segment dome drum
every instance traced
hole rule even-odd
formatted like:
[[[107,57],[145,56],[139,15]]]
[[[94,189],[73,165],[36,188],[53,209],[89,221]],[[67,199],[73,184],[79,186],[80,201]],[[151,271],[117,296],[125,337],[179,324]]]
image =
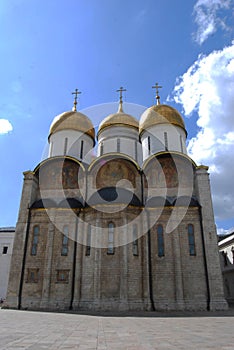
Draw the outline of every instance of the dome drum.
[[[74,111],[70,111],[61,114],[55,118],[51,125],[49,137],[48,137],[50,145],[49,155],[50,157],[62,155],[69,155],[77,158],[81,160],[93,149],[95,142],[95,133],[93,125],[89,118],[83,114],[79,112]],[[92,160],[87,158],[86,162],[90,162]]]

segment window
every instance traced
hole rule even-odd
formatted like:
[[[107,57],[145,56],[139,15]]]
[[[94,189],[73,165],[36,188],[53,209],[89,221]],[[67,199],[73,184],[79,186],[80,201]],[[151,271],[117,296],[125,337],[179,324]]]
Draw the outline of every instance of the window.
[[[180,136],[180,143],[181,151],[183,154],[183,145],[182,136]]]
[[[33,269],[29,268],[28,270],[26,283],[38,283],[39,277],[39,269],[35,268]]]
[[[231,249],[232,255],[232,262],[234,265],[234,247],[233,245]]]
[[[158,251],[158,255],[159,257],[163,257],[164,255],[164,244],[163,229],[162,225],[158,225],[157,228],[157,235]]]
[[[69,283],[69,270],[57,270],[57,281],[55,282],[60,283]]]
[[[167,132],[164,132],[164,136],[165,150],[168,151],[168,137]]]
[[[195,246],[194,230],[194,226],[191,224],[189,224],[188,227],[188,235],[189,249],[189,253],[191,256],[195,256],[196,255]]]
[[[82,139],[81,143],[80,152],[80,159],[83,159],[83,150],[84,146],[84,142]]]
[[[117,142],[117,151],[119,154],[120,150],[120,139],[118,137]]]
[[[137,230],[137,226],[135,223],[133,226],[133,239],[132,248],[133,254],[134,256],[138,256],[139,253],[138,248],[138,241]]]
[[[3,255],[7,254],[8,250],[8,246],[4,246],[2,252],[2,254],[5,254]]]
[[[100,145],[100,156],[102,156],[104,151],[103,141]]]
[[[62,245],[61,254],[63,256],[67,256],[68,254],[68,232],[69,234],[68,226],[64,226],[63,231]]]
[[[112,222],[108,224],[108,243],[107,254],[114,254],[114,225]]]
[[[228,264],[228,259],[227,252],[223,251],[222,250],[222,254],[224,261],[224,266],[227,266]]]
[[[150,136],[148,136],[148,153],[150,156],[151,148],[151,143]]]
[[[67,148],[68,138],[66,137],[64,141],[64,155],[68,154],[67,153]]]
[[[31,251],[31,255],[36,255],[37,253],[38,240],[39,236],[39,226],[34,226],[33,231],[33,238]]]
[[[91,250],[91,225],[88,225],[87,234],[86,249],[86,256],[90,256]]]

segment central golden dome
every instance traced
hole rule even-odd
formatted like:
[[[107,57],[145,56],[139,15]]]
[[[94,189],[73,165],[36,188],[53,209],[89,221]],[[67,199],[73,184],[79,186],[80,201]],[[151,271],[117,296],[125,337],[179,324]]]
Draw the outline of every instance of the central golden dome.
[[[139,123],[137,119],[136,119],[132,116],[123,112],[117,112],[106,117],[100,124],[98,134],[106,128],[112,126],[123,126],[136,128],[138,131],[139,125]]]
[[[75,111],[69,111],[61,114],[54,118],[50,128],[50,132],[49,137],[56,132],[62,130],[66,130],[68,129],[82,132],[88,135],[93,138],[94,141],[95,137],[95,133],[93,125],[89,118],[85,115],[79,112]]]
[[[140,120],[139,130],[140,134],[145,130],[155,125],[168,123],[181,127],[186,133],[187,134],[182,116],[180,114],[176,109],[170,106],[162,104],[163,105],[159,104],[160,105],[155,105],[147,109],[143,114]]]

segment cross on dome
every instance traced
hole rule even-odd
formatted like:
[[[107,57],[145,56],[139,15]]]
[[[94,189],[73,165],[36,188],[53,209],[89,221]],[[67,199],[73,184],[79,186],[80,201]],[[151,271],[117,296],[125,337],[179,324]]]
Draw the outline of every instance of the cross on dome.
[[[76,112],[77,110],[76,105],[77,107],[77,99],[79,94],[81,94],[80,90],[79,92],[78,89],[75,89],[75,92],[72,92],[72,95],[75,95],[74,99],[74,103],[73,108],[72,110]]]
[[[159,86],[157,82],[154,87],[153,85],[152,88],[155,88],[156,90],[156,96],[155,96],[157,103],[157,105],[160,105],[160,102],[159,89],[163,87],[161,86]]]
[[[119,106],[118,113],[123,113],[123,109],[122,106],[123,102],[122,95],[123,92],[128,91],[122,87],[121,87],[117,90],[115,91],[118,92],[119,92]]]

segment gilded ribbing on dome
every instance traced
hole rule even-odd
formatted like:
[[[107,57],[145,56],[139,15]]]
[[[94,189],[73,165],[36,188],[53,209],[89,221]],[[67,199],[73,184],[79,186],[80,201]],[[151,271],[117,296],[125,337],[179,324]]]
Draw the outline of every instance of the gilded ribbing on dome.
[[[178,111],[172,107],[167,105],[163,105],[159,104],[160,105],[155,105],[147,109],[142,116],[140,120],[140,124],[139,129],[140,134],[145,130],[155,125],[169,123],[180,127],[183,128],[187,135],[187,133],[185,127],[185,125],[182,117]]]
[[[65,112],[56,117],[52,123],[50,128],[50,132],[49,137],[56,132],[62,130],[73,130],[82,132],[88,135],[93,138],[94,141],[95,137],[95,133],[93,125],[89,118],[85,115],[79,112],[73,111],[68,111],[70,112]]]

